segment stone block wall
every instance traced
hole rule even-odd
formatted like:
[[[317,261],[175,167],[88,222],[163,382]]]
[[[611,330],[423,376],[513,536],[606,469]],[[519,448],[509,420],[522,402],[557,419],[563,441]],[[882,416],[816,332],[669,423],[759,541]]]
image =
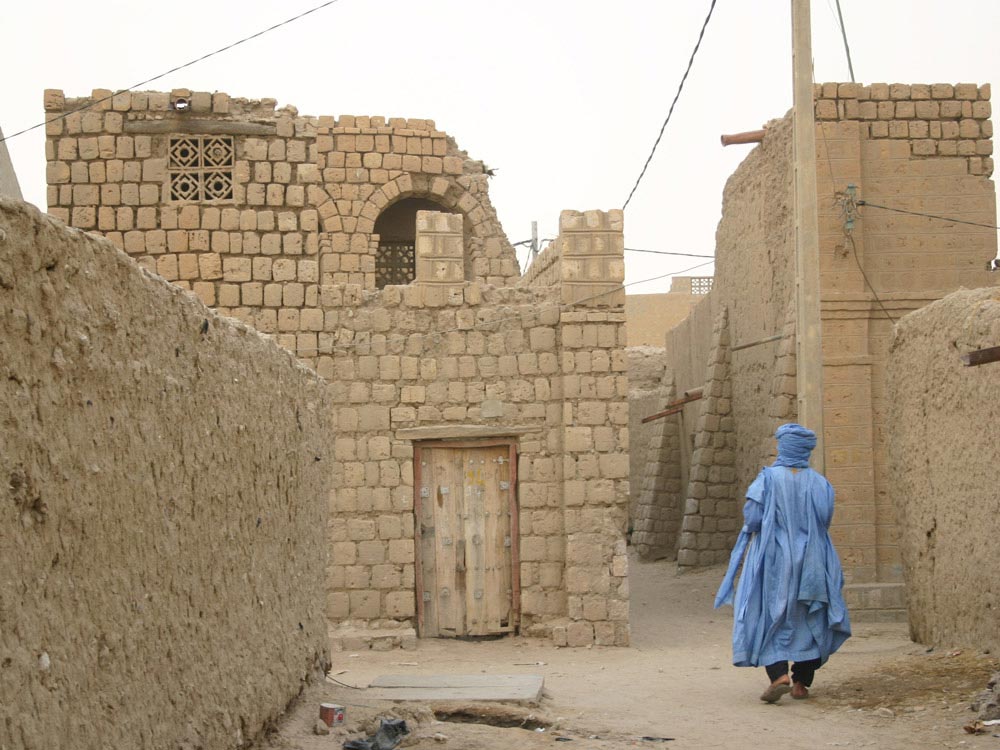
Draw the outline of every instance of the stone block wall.
[[[662,410],[666,402],[662,385],[665,374],[664,365],[664,349],[660,347],[644,347],[630,347],[625,351],[628,359],[629,403],[630,466],[630,525],[634,528],[638,499],[642,484],[641,480],[647,459],[647,451],[656,429],[655,422],[643,423],[643,418]],[[631,327],[631,318],[626,324]]]
[[[584,309],[560,302],[559,287],[488,287],[475,282],[424,283],[418,275],[418,283],[351,298],[333,295],[324,300],[325,310],[340,321],[331,374],[336,434],[331,512],[347,522],[335,529],[327,599],[329,619],[350,627],[385,628],[413,627],[415,614],[413,445],[420,440],[508,435],[517,438],[520,554],[521,633],[550,637],[561,645],[622,645],[628,642],[627,558],[624,551],[628,493],[628,388],[623,310],[613,302]],[[417,237],[447,234],[455,216],[427,213]]]
[[[650,423],[642,441],[635,440],[635,445],[646,447],[636,452],[632,468],[633,497],[634,501],[632,542],[641,561],[676,557],[685,493],[680,474],[681,464],[680,426],[678,417],[664,417]],[[656,409],[650,409],[649,414],[661,409],[676,398],[672,371],[665,370],[656,393]]]
[[[326,495],[332,461],[330,404],[327,384],[257,332],[219,316],[179,289],[144,271],[107,241],[68,228],[24,204],[0,201],[0,579],[0,748],[242,747],[252,742],[329,663],[322,591],[328,549]]]
[[[280,343],[316,368],[331,353],[329,332],[337,323],[324,319],[319,298],[327,286],[350,285],[358,291],[375,289],[376,221],[384,210],[405,198],[420,197],[464,217],[465,278],[502,287],[519,277],[515,253],[503,233],[487,194],[487,178],[481,162],[471,160],[432,121],[369,116],[300,116],[293,106],[276,110],[274,99],[250,100],[178,89],[171,92],[127,92],[78,112],[112,92],[98,89],[90,97],[68,98],[59,90],[46,91],[48,212],[75,227],[104,234],[146,268],[195,293],[206,304],[279,338]],[[190,103],[185,111],[175,108],[179,97]]]
[[[522,276],[518,279],[517,284],[522,286],[545,287],[555,286],[559,284],[561,276],[560,262],[561,258],[561,246],[555,242],[550,242],[531,263]]]
[[[909,156],[917,158],[938,156],[963,157],[969,174],[991,176],[994,165],[992,155],[991,88],[989,84],[979,85],[971,83],[947,84],[889,84],[825,83],[814,86],[815,114],[817,121],[856,121],[860,123],[863,136],[872,140],[897,140],[906,145]]]
[[[997,346],[1000,341],[1000,289],[961,290],[904,317],[897,325],[889,359],[889,483],[899,519],[899,543],[904,563],[911,635],[919,642],[996,651],[1000,646],[1000,592],[996,572],[1000,564],[1000,515],[997,511],[997,465],[1000,460],[1000,409],[996,397],[1000,384],[1000,362],[965,367],[959,356],[974,350]]]
[[[132,92],[76,113],[106,93],[75,101],[47,91],[50,211],[81,229],[104,233],[145,267],[195,294],[222,313],[255,326],[331,382],[335,434],[330,495],[332,554],[325,594],[329,620],[349,628],[404,630],[415,625],[413,443],[445,437],[513,436],[519,443],[521,630],[573,645],[628,643],[627,559],[624,551],[628,490],[628,393],[623,302],[623,212],[563,212],[559,237],[528,279],[520,279],[514,254],[488,201],[486,172],[430,121],[357,117],[302,117],[291,107],[275,111],[273,100],[252,101],[175,89],[170,95]],[[421,199],[414,223],[414,282],[375,289],[377,224],[384,211],[411,197]]]

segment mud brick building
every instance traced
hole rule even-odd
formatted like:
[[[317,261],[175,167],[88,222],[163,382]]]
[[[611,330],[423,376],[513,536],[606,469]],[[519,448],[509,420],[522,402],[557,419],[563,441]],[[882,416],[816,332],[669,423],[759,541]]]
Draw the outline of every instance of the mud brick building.
[[[832,534],[844,564],[849,604],[861,618],[899,619],[905,606],[896,509],[909,498],[893,497],[888,464],[888,356],[895,320],[962,287],[996,286],[1000,279],[986,268],[997,252],[996,216],[990,87],[971,84],[817,84],[815,97],[826,472],[838,494]],[[693,388],[705,387],[704,397],[658,425],[636,482],[640,484],[633,541],[646,557],[675,556],[682,567],[722,563],[741,524],[741,495],[772,451],[775,425],[796,418],[793,167],[790,116],[770,123],[763,138],[727,182],[716,240],[716,274],[711,291],[684,322],[666,334],[667,373],[661,387],[658,409]]]
[[[523,277],[488,197],[485,171],[430,121],[347,116],[305,117],[270,100],[252,101],[199,91],[94,93],[76,100],[46,91],[49,213],[75,227],[104,235],[145,267],[194,294],[217,310],[270,335],[331,383],[333,478],[329,493],[330,566],[326,589],[327,615],[344,644],[386,648],[422,636],[487,635],[517,631],[572,645],[628,643],[628,586],[624,536],[628,501],[628,422],[621,211],[563,212],[559,237]]]

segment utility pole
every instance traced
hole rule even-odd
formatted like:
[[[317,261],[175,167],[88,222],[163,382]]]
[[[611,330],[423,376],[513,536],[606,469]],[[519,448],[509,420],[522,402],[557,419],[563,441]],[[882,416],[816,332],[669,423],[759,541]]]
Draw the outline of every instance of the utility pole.
[[[812,466],[822,473],[825,469],[823,430],[823,373],[820,304],[820,288],[815,129],[811,43],[810,0],[791,0],[793,63],[793,145],[795,189],[796,303],[796,358],[798,422],[817,433],[817,445],[812,455]]]
[[[532,221],[531,224],[532,237],[531,242],[531,258],[533,262],[538,253],[538,234],[537,221]]]

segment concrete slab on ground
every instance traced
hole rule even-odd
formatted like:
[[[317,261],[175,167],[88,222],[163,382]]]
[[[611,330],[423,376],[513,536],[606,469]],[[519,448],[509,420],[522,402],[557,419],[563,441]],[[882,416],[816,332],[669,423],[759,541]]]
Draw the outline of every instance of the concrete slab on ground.
[[[425,701],[458,700],[465,701],[517,701],[535,703],[540,701],[544,685],[544,678],[538,675],[482,674],[453,674],[449,675],[381,675],[371,682],[364,696],[386,700]]]

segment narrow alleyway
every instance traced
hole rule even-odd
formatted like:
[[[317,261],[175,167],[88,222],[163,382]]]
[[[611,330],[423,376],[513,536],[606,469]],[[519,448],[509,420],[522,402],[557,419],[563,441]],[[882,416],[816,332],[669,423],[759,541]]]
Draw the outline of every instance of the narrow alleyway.
[[[405,704],[401,707],[366,699],[364,690],[351,690],[329,682],[304,696],[265,747],[308,750],[339,746],[347,736],[361,736],[363,725],[378,716],[400,715],[418,725],[406,745],[419,748],[528,748],[552,746],[557,736],[568,737],[576,748],[613,749],[630,747],[709,748],[781,747],[790,749],[835,747],[898,750],[917,748],[999,748],[1000,740],[990,735],[970,736],[961,727],[972,720],[968,699],[984,682],[997,660],[988,656],[956,652],[930,653],[907,639],[905,625],[856,625],[854,638],[819,672],[810,701],[793,701],[787,697],[774,706],[761,703],[757,697],[765,685],[763,670],[737,669],[729,665],[730,609],[712,611],[711,602],[721,569],[678,575],[672,563],[639,564],[633,560],[631,571],[633,642],[632,648],[557,649],[537,641],[519,638],[477,643],[436,640],[419,641],[417,651],[333,653],[335,679],[363,687],[380,674],[517,673],[544,675],[547,696],[539,708],[510,707],[510,712],[549,725],[541,732],[468,723],[435,723],[429,707]],[[331,736],[315,736],[312,732],[322,699],[347,705],[348,729]],[[668,742],[641,740],[642,736],[674,738]]]

